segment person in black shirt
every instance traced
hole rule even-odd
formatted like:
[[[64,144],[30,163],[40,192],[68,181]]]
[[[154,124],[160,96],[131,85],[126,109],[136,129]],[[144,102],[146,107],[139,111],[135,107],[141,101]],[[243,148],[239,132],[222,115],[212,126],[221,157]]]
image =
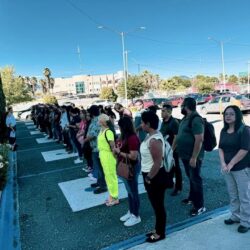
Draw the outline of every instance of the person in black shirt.
[[[231,217],[223,222],[227,225],[231,225],[239,222],[238,232],[245,233],[250,229],[250,152],[250,128],[244,125],[242,113],[238,107],[234,105],[227,107],[223,113],[224,125],[220,135],[219,152],[222,173],[224,173],[230,199]]]
[[[179,123],[177,119],[173,117],[172,116],[172,106],[168,104],[164,104],[162,108],[162,117],[163,121],[162,122],[160,131],[165,139],[166,136],[168,136],[167,140],[172,147],[173,149],[173,155],[175,162],[175,164],[171,171],[171,173],[175,179],[175,186],[173,191],[170,195],[175,196],[177,195],[181,192],[182,188],[182,174],[179,162],[179,158],[176,146],[175,139],[176,141],[176,136],[178,133]]]

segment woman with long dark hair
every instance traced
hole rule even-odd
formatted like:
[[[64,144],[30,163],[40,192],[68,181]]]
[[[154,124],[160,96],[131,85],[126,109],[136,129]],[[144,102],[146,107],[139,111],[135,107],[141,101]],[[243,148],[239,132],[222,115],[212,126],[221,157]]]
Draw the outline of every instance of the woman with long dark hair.
[[[138,178],[140,171],[140,161],[139,152],[140,142],[135,132],[134,126],[132,121],[130,117],[124,116],[119,120],[118,124],[120,128],[121,134],[121,144],[120,148],[114,148],[114,152],[116,153],[118,158],[118,162],[123,160],[127,158],[133,166],[133,173],[132,178],[128,180],[124,178],[122,178],[128,193],[129,211],[119,219],[124,223],[125,226],[132,226],[141,222],[141,219],[139,215],[139,211],[140,203],[138,191]]]
[[[227,225],[231,225],[239,222],[238,232],[243,233],[247,232],[250,227],[250,152],[250,129],[244,125],[242,113],[238,106],[233,105],[226,108],[223,115],[224,121],[224,127],[221,132],[219,146],[219,153],[221,165],[221,169],[224,174],[230,199],[231,217],[223,222]]]

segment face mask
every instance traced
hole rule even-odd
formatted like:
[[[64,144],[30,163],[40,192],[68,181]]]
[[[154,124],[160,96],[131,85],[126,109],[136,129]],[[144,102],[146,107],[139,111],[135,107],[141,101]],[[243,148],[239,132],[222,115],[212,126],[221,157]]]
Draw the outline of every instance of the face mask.
[[[186,111],[184,106],[181,110],[181,112],[185,117],[187,115],[187,111]]]

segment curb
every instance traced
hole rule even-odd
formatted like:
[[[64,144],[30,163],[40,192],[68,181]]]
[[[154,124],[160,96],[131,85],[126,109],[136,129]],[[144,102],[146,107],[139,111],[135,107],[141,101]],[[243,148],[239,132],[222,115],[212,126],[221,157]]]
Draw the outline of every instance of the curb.
[[[229,210],[229,206],[225,206],[225,207],[215,209],[197,217],[191,218],[188,219],[178,223],[166,227],[166,231],[168,235],[172,234],[173,233],[184,229],[194,225],[208,220],[224,214],[228,212]],[[119,242],[107,247],[101,249],[104,250],[114,250],[121,249],[123,250],[131,248],[141,244],[145,243],[146,238],[145,234],[142,234],[126,240],[124,241]]]
[[[12,152],[9,152],[9,161],[8,176],[8,180],[2,194],[0,206],[0,250],[20,250],[21,248],[20,238],[19,217],[18,197],[17,186],[16,173],[17,169],[16,158],[16,153]]]

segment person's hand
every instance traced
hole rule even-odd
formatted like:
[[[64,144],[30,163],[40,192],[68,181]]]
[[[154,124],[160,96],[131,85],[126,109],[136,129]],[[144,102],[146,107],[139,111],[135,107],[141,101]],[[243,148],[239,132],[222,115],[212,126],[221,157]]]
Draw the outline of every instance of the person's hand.
[[[114,147],[113,150],[114,153],[119,154],[120,153],[120,149],[116,147]]]
[[[224,163],[222,163],[221,168],[222,171],[225,172],[227,171],[227,165],[224,161]]]
[[[227,166],[227,172],[231,172],[229,171],[235,166],[231,163],[230,162]]]
[[[189,165],[194,168],[196,167],[196,165],[197,159],[193,157],[192,157],[189,162]]]

